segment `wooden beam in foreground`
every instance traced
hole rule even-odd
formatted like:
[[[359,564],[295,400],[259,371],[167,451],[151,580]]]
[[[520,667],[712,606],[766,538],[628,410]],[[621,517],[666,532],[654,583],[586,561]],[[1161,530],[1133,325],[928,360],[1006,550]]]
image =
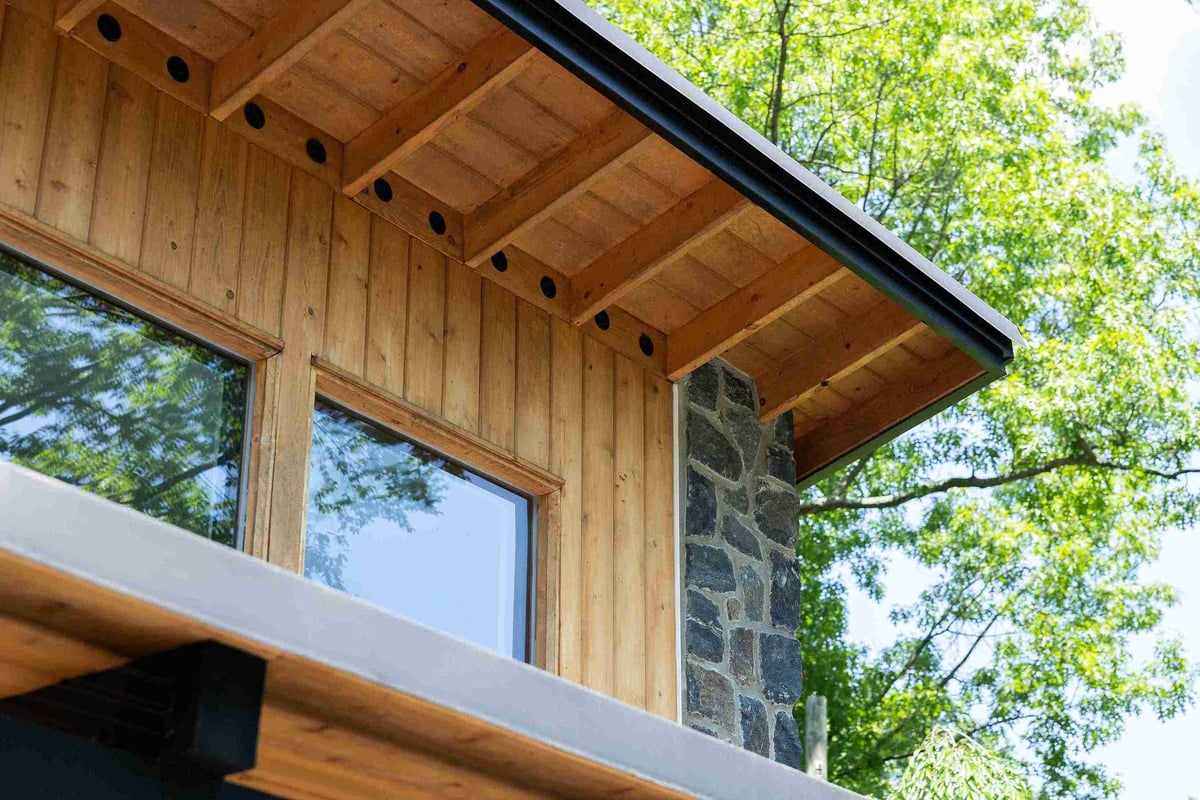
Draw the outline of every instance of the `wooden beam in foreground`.
[[[760,418],[765,421],[771,420],[836,379],[852,372],[881,354],[898,346],[924,329],[923,324],[894,302],[886,299],[854,322],[851,328],[789,358],[778,367],[759,378]]]
[[[794,449],[797,457],[797,481],[802,480],[902,422],[919,410],[929,406],[980,377],[984,371],[972,358],[957,350],[952,350],[933,361],[922,364],[876,396],[838,416],[822,421],[796,438]]]
[[[515,34],[504,27],[443,71],[414,95],[406,99],[347,144],[343,192],[348,195],[356,194],[398,162],[435,137],[441,130],[477,106],[493,92],[510,82],[529,64],[536,51]]]
[[[105,2],[105,0],[57,0],[55,7],[55,27],[63,32],[69,33],[83,20]]]
[[[368,4],[371,0],[288,0],[276,14],[249,38],[236,45],[216,63],[212,83],[211,114],[223,121],[295,64],[325,37],[335,32]]]
[[[699,314],[668,336],[668,377],[673,381],[678,380],[709,360],[720,355],[789,311],[798,307],[850,274],[848,270],[814,245],[808,245],[749,284]]]
[[[715,179],[699,189],[590,264],[574,277],[575,301],[572,314],[575,325],[583,324],[595,314],[611,306],[681,254],[724,229],[744,210],[750,207],[745,198],[722,181]]]
[[[477,267],[520,235],[553,214],[556,209],[576,198],[597,181],[632,160],[653,137],[649,130],[622,111],[616,111],[591,129],[580,135],[557,154],[543,162],[467,216],[465,259],[468,266]]]

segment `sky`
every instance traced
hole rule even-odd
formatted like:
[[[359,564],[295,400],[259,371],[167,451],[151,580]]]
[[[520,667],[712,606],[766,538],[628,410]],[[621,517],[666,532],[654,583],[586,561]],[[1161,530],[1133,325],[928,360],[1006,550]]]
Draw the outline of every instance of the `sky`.
[[[1106,104],[1135,102],[1166,137],[1168,148],[1183,171],[1200,181],[1200,8],[1193,9],[1183,0],[1089,0],[1101,28],[1122,35],[1126,60],[1126,77],[1096,98]],[[1200,800],[1200,706],[1183,716],[1162,724],[1152,715],[1131,720],[1123,739],[1100,750],[1095,757],[1121,778],[1124,788],[1120,800]],[[1160,560],[1145,573],[1147,579],[1175,585],[1181,596],[1181,603],[1167,613],[1163,629],[1182,636],[1191,659],[1200,662],[1200,530],[1167,532]],[[893,562],[887,578],[886,603],[878,605],[858,591],[850,594],[850,635],[876,649],[893,641],[893,628],[886,615],[886,608],[896,603],[911,603],[934,577],[912,563]],[[1129,171],[1136,153],[1136,143],[1125,143],[1109,162],[1118,175]],[[1149,654],[1150,642],[1134,642],[1135,653]]]

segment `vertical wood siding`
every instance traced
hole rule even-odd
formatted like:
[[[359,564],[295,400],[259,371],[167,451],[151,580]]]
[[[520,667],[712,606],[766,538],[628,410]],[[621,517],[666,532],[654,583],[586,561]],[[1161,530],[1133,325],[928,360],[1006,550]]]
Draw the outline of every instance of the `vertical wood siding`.
[[[331,191],[327,185],[285,163],[74,41],[55,36],[46,21],[16,6],[0,4],[0,203],[8,213],[36,219],[285,343],[268,376],[275,400],[264,419],[271,429],[255,431],[272,463],[268,535],[255,542],[254,553],[293,570],[301,569],[314,373],[310,362],[314,355],[554,473],[564,481],[556,574],[558,606],[557,665],[561,675],[665,716],[675,716],[676,695],[671,386],[640,366]]]

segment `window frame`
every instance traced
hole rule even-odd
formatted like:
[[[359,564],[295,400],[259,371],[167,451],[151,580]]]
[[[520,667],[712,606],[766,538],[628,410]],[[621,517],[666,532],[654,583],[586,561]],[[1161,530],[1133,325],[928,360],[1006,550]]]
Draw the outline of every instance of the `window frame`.
[[[315,377],[312,403],[324,402],[396,435],[526,497],[530,504],[530,529],[526,592],[527,596],[525,662],[557,674],[557,610],[559,518],[563,481],[547,471],[428,412],[416,405],[365,383],[330,363],[314,356],[312,360]]]
[[[257,555],[265,543],[271,456],[262,445],[264,422],[276,399],[279,356],[283,342],[207,307],[183,292],[46,226],[0,218],[0,248],[45,274],[79,288],[138,317],[192,341],[220,355],[243,363],[248,369],[243,456],[240,479],[236,531],[236,550]]]

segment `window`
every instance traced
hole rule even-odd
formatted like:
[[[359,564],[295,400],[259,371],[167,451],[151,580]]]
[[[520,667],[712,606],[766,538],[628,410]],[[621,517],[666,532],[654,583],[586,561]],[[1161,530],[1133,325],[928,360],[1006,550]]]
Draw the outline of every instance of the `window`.
[[[0,459],[25,466],[227,545],[238,545],[249,367],[155,324],[0,250]]]
[[[409,618],[512,657],[528,659],[527,630],[530,575],[530,501],[462,466],[318,399],[315,410],[309,489],[305,574],[309,578],[354,595]]]

